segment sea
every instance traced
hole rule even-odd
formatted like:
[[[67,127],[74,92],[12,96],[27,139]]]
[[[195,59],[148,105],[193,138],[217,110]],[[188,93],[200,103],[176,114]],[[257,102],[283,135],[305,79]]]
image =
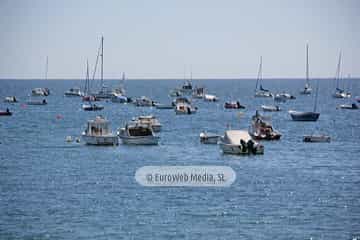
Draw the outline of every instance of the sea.
[[[96,112],[84,112],[80,98],[64,97],[64,92],[70,88],[85,85],[83,80],[0,80],[0,110],[8,108],[14,113],[11,117],[0,117],[0,239],[217,239],[360,239],[360,110],[349,110],[337,109],[337,105],[355,102],[354,98],[346,99],[336,99],[331,96],[335,89],[334,79],[311,80],[312,88],[319,86],[317,110],[322,114],[317,122],[296,122],[291,120],[287,110],[313,111],[316,91],[311,95],[300,95],[299,91],[304,85],[305,79],[263,79],[263,87],[275,92],[287,91],[297,98],[280,104],[282,111],[262,114],[270,117],[274,128],[283,133],[280,141],[261,141],[265,149],[264,155],[237,156],[223,154],[218,145],[207,145],[200,143],[199,133],[205,131],[223,134],[226,129],[248,129],[252,117],[262,104],[275,104],[270,98],[254,98],[255,80],[195,79],[192,84],[205,87],[208,93],[218,96],[220,102],[206,102],[198,98],[192,101],[199,108],[195,115],[176,115],[174,110],[161,110],[151,107],[137,107],[132,104],[121,104],[103,100],[104,110]],[[68,136],[79,137],[86,126],[86,122],[100,114],[108,119],[114,132],[134,117],[141,115],[155,115],[163,125],[158,146],[136,146],[124,145],[105,147],[84,145],[84,141],[69,143],[64,140]],[[227,166],[234,170],[237,179],[229,187],[145,187],[135,180],[135,171],[144,166]],[[183,84],[183,80],[130,80],[125,81],[126,94],[132,98],[147,96],[161,103],[171,103],[172,99],[168,95],[170,90]],[[48,87],[52,93],[46,99],[49,104],[42,106],[26,105],[31,89],[36,87]],[[331,136],[331,143],[305,143],[302,136],[307,134],[325,134]],[[354,96],[360,96],[360,79],[350,79],[344,83]],[[237,100],[247,108],[243,110],[223,109],[224,101]],[[15,95],[20,102],[13,104],[3,102],[4,97]],[[120,80],[105,80],[107,86],[117,86]],[[92,88],[99,87],[97,81]]]

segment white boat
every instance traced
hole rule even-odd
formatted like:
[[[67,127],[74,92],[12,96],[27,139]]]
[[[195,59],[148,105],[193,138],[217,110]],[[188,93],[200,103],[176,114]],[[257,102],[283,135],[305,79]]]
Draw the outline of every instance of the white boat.
[[[180,90],[176,89],[174,89],[170,91],[169,96],[172,97],[178,97],[182,96],[182,92],[181,94]]]
[[[129,102],[129,99],[127,97],[120,93],[113,93],[111,99],[112,102],[117,103],[125,103]]]
[[[239,101],[227,101],[229,102],[225,102],[224,107],[226,109],[245,109],[245,106],[241,105]]]
[[[217,143],[220,138],[222,136],[214,133],[209,133],[205,131],[206,132],[201,132],[199,136],[200,138],[200,142],[206,144],[217,144]]]
[[[280,94],[275,94],[274,99],[275,102],[286,102],[287,98],[284,96]]]
[[[261,107],[263,111],[275,112],[276,111],[281,111],[281,108],[280,107],[275,105],[276,106],[272,105],[262,105]]]
[[[260,61],[258,73],[256,84],[255,91],[255,97],[273,97],[273,94],[268,90],[263,88],[262,83],[262,55],[260,58]],[[258,87],[259,85],[259,89]]]
[[[306,135],[304,136],[303,137],[303,142],[329,142],[331,141],[331,137],[326,135]]]
[[[137,123],[128,123],[124,128],[120,128],[118,132],[118,135],[121,139],[124,144],[145,145],[157,145],[159,140],[159,137],[154,134],[153,130],[150,126],[146,125],[142,125]]]
[[[205,97],[205,92],[203,87],[195,87],[195,88],[192,95],[193,98],[198,98],[200,99]]]
[[[226,154],[264,154],[264,146],[252,139],[247,130],[227,130],[224,135],[224,136],[220,138],[218,143],[219,145],[221,150]]]
[[[167,104],[155,103],[155,107],[158,109],[172,109],[175,107],[171,104]]]
[[[141,125],[144,125],[148,126],[152,128],[154,132],[158,132],[160,131],[162,126],[160,122],[156,117],[152,115],[147,115],[149,116],[140,116],[133,120],[133,122],[137,123]]]
[[[337,107],[337,108],[342,109],[347,109],[354,110],[359,109],[359,106],[355,103],[351,103],[353,104],[342,104]]]
[[[50,95],[50,90],[47,88],[35,88],[33,89],[32,90],[32,96],[46,96]]]
[[[82,132],[82,137],[86,144],[91,145],[114,145],[112,146],[118,145],[118,136],[115,134],[111,132],[110,125],[109,121],[102,117],[103,116],[98,116],[93,120],[89,120],[87,123],[87,127],[83,133]]]
[[[217,96],[209,94],[205,94],[204,97],[204,99],[205,101],[214,102],[218,101],[219,99]]]
[[[149,107],[154,106],[155,102],[150,99],[150,98],[143,96],[142,97],[135,99],[134,103],[136,107],[137,106],[144,107]]]
[[[31,99],[26,102],[28,105],[46,105],[47,103],[46,99],[40,100],[35,100]]]
[[[300,91],[300,94],[307,95],[311,94],[312,90],[312,89],[309,82],[309,69],[308,52],[308,43],[306,46],[306,82],[304,87],[305,88]]]
[[[83,97],[84,95],[84,93],[79,89],[81,88],[76,87],[75,88],[71,88],[64,93],[65,96],[68,97]]]
[[[333,97],[336,98],[349,98],[351,97],[351,93],[346,91],[345,90],[340,88],[339,84],[340,80],[341,66],[341,59],[342,55],[340,51],[339,55],[336,74],[335,80],[336,82],[336,88],[334,94],[333,92]]]
[[[183,102],[179,102],[181,103],[177,103],[174,109],[176,114],[192,114],[196,113],[197,109],[198,108],[194,107],[190,104]]]
[[[91,103],[91,102],[87,104],[83,104],[82,107],[84,111],[96,111],[103,110],[104,108],[104,106],[95,104],[96,103]]]
[[[283,92],[282,92],[278,94],[277,95],[286,99],[292,99],[290,100],[295,99],[297,98],[289,93]]]
[[[9,97],[5,97],[4,102],[13,103],[14,103],[18,102],[15,96],[7,96]]]

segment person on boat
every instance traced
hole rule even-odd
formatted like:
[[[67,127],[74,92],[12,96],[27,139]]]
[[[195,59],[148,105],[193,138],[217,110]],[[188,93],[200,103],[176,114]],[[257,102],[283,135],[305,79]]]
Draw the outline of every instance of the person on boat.
[[[6,108],[6,112],[9,113],[10,112],[9,108]]]
[[[44,104],[46,104],[46,100],[44,98],[42,102]]]

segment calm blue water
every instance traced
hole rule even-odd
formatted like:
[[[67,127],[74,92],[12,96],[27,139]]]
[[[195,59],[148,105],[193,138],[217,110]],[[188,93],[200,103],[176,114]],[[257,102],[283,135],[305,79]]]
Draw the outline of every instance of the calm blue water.
[[[282,104],[284,111],[271,114],[274,127],[283,133],[281,141],[263,142],[266,153],[262,156],[238,156],[222,155],[217,145],[201,145],[198,136],[202,130],[214,130],[222,133],[228,124],[233,128],[248,128],[251,116],[261,104],[271,104],[271,99],[256,99],[252,98],[255,82],[251,80],[196,80],[195,84],[206,86],[210,92],[216,93],[222,100],[218,103],[209,103],[197,100],[198,113],[188,116],[176,116],[172,110],[158,110],[104,102],[105,108],[101,113],[111,121],[114,130],[138,114],[155,114],[164,125],[159,146],[141,146],[95,147],[65,143],[66,135],[79,136],[83,130],[87,120],[99,113],[81,111],[80,98],[63,98],[64,91],[71,87],[83,85],[80,81],[10,81],[6,80],[0,81],[0,97],[15,95],[24,102],[33,87],[50,87],[51,93],[46,106],[22,106],[18,104],[0,103],[0,109],[10,108],[15,114],[11,117],[0,117],[0,239],[328,239],[349,239],[360,236],[360,110],[337,110],[335,106],[352,100],[333,99],[330,95],[334,86],[333,80],[320,80],[319,104],[320,118],[316,123],[292,122],[286,110],[311,110],[313,106],[313,96],[298,96],[304,80],[264,80],[264,86],[273,90],[286,90],[296,95],[296,100]],[[232,167],[238,176],[231,188],[149,188],[138,185],[134,179],[135,170],[144,165],[224,165]],[[169,102],[168,91],[183,81],[127,81],[126,86],[129,97],[147,95],[161,102]],[[302,135],[312,133],[323,133],[331,135],[332,143],[302,143]],[[247,108],[240,119],[236,111],[223,109],[223,102],[232,98],[240,100]],[[360,81],[354,80],[348,84],[354,95],[360,95]],[[56,118],[60,113],[64,119]]]

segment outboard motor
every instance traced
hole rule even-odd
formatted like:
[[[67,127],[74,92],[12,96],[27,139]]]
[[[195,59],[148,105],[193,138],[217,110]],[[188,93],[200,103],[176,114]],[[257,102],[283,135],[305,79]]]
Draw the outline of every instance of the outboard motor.
[[[241,149],[243,153],[247,152],[248,147],[247,146],[246,142],[242,139],[241,138],[240,143],[242,147],[242,149]]]
[[[255,143],[251,140],[249,140],[247,144],[249,151],[249,152],[253,152],[251,153],[256,154],[256,148],[254,146]]]

